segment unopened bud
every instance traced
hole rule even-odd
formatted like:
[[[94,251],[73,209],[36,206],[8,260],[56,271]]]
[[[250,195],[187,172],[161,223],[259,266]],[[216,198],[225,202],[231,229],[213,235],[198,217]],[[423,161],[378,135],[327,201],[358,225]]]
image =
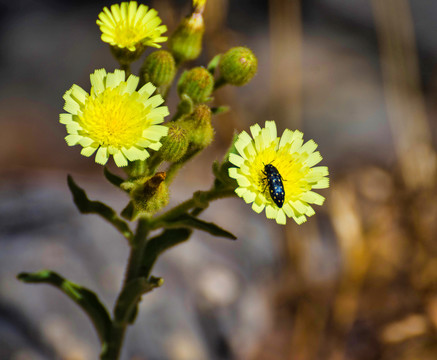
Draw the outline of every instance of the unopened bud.
[[[219,64],[220,76],[228,83],[237,86],[242,86],[249,82],[257,72],[257,64],[258,62],[256,57],[251,50],[245,47],[235,47],[226,52],[221,58]]]
[[[132,212],[130,218],[134,218],[138,215],[144,213],[151,214],[155,213],[168,204],[169,200],[169,195],[168,188],[164,181],[166,177],[166,172],[159,172],[150,177],[146,177],[135,180],[131,185],[130,193],[131,199],[132,209],[127,208],[124,210]]]
[[[214,79],[212,75],[205,68],[201,67],[196,67],[192,69],[183,73],[178,83],[178,92],[181,97],[184,93],[192,99],[194,103],[201,103],[210,100],[210,95],[212,94],[214,86]]]
[[[202,12],[193,12],[190,16],[183,19],[178,27],[170,37],[168,43],[169,48],[178,63],[179,63],[196,59],[200,55],[202,48],[202,40],[205,29]]]
[[[157,87],[169,85],[172,81],[176,72],[175,61],[171,53],[167,51],[163,50],[159,50],[151,53],[145,60],[140,70],[140,76],[144,84],[145,83],[151,82]]]
[[[214,130],[211,123],[212,114],[211,113],[211,109],[206,105],[202,104],[197,106],[191,114],[183,116],[180,120],[177,121],[177,124],[184,128],[188,133],[189,138],[190,142],[190,147],[193,149],[202,149],[210,145],[213,140],[214,136]]]
[[[175,123],[170,123],[168,126],[169,130],[168,135],[161,140],[162,146],[160,150],[159,150],[163,159],[170,162],[176,162],[182,158],[186,154],[189,143],[189,139],[188,136],[187,131]]]

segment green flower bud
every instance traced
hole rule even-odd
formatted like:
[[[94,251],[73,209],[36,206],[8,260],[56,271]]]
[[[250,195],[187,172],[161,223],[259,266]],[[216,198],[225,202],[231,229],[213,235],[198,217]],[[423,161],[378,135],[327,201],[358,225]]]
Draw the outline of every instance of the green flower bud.
[[[169,130],[167,136],[161,139],[162,146],[160,150],[159,150],[162,157],[165,161],[176,162],[182,158],[186,153],[188,148],[189,142],[187,131],[175,123],[170,123],[168,126]]]
[[[131,51],[126,48],[121,48],[117,46],[110,46],[111,52],[118,62],[123,65],[129,65],[140,57],[146,48],[145,46],[139,46],[134,50],[136,51]]]
[[[190,143],[190,150],[197,150],[202,149],[210,145],[213,140],[214,136],[214,130],[211,123],[212,114],[211,113],[211,109],[206,105],[202,104],[197,106],[191,114],[183,116],[181,119],[176,122],[179,126],[183,128],[187,131]]]
[[[257,72],[257,59],[251,50],[245,47],[235,47],[226,52],[221,58],[219,64],[220,76],[228,83],[237,86],[242,86],[249,82]]]
[[[212,94],[214,86],[214,78],[205,68],[201,67],[196,67],[188,71],[186,71],[182,74],[178,83],[177,89],[180,97],[184,94],[188,95],[192,99],[194,103],[200,103],[208,101],[211,94]]]
[[[151,53],[145,60],[140,70],[140,77],[144,83],[152,82],[157,87],[169,85],[172,81],[175,75],[176,70],[175,61],[173,57],[170,52],[163,50],[159,50]]]
[[[166,177],[166,172],[159,172],[150,177],[145,177],[135,180],[132,189],[130,190],[131,202],[131,208],[133,204],[133,214],[130,218],[134,218],[141,213],[151,214],[155,213],[168,204],[169,200],[169,195],[168,188],[164,181]],[[128,206],[125,210],[126,210],[130,207]]]
[[[168,43],[169,48],[178,63],[195,59],[200,55],[202,48],[202,40],[205,29],[204,24],[203,16],[201,12],[195,12],[189,16],[183,19],[178,27],[170,37]]]

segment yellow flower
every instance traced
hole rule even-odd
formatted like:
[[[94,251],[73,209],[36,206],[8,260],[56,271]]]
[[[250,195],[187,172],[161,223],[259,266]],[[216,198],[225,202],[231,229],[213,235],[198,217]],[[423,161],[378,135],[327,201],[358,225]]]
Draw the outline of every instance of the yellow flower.
[[[146,148],[157,150],[161,147],[160,138],[167,135],[168,128],[160,124],[169,113],[167,106],[160,106],[164,101],[160,95],[150,97],[156,88],[150,82],[137,91],[136,89],[140,79],[132,74],[125,82],[125,72],[121,70],[116,70],[112,73],[107,73],[103,68],[90,75],[91,85],[90,94],[77,85],[73,85],[63,96],[65,101],[64,110],[68,112],[60,115],[60,123],[65,124],[68,134],[65,139],[69,146],[80,144],[83,148],[80,154],[89,157],[97,150],[95,161],[100,164],[105,165],[110,155],[112,155],[117,166],[122,167],[127,165],[129,161],[144,160],[150,156]]]
[[[156,47],[157,48],[161,47],[158,43],[167,41],[167,37],[160,36],[168,29],[165,25],[160,25],[162,20],[157,15],[157,11],[142,4],[138,6],[136,1],[131,1],[112,5],[110,11],[106,6],[99,15],[97,22],[102,32],[101,39],[113,46],[121,48],[126,48],[130,51],[135,51],[146,46]]]
[[[205,6],[206,0],[193,0],[193,7],[196,9],[202,9],[202,12]]]
[[[229,160],[235,167],[229,168],[229,176],[237,180],[238,186],[235,192],[247,203],[252,203],[252,209],[259,214],[265,209],[267,218],[276,220],[277,224],[286,224],[286,217],[291,217],[299,224],[306,222],[306,217],[312,216],[315,212],[309,204],[323,205],[324,197],[311,190],[329,187],[328,168],[324,166],[313,167],[322,160],[320,153],[315,151],[317,144],[311,140],[303,144],[303,134],[298,131],[293,131],[286,129],[280,139],[277,135],[276,125],[274,121],[266,121],[264,129],[257,124],[250,127],[252,137],[245,131],[240,133],[234,145],[238,154],[230,153]],[[269,164],[273,165],[278,171],[282,179],[283,189],[285,193],[284,202],[278,206],[271,196],[265,166]]]

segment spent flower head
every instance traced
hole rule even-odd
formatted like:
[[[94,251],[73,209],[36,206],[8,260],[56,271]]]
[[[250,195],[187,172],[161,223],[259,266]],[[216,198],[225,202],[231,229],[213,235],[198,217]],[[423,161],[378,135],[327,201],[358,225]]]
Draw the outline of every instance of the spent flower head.
[[[324,197],[311,190],[329,187],[328,170],[326,166],[313,167],[322,160],[320,153],[316,151],[317,145],[313,140],[303,143],[303,134],[298,131],[285,130],[281,137],[278,137],[275,121],[267,121],[262,129],[257,123],[250,128],[252,137],[245,131],[241,132],[234,144],[237,153],[230,153],[229,160],[235,167],[229,168],[229,176],[237,180],[238,186],[235,191],[247,203],[252,203],[252,209],[259,214],[265,209],[267,218],[276,220],[277,224],[286,224],[286,217],[291,217],[299,224],[305,222],[307,218],[315,213],[310,204],[323,205]],[[269,164],[274,166],[280,174],[283,186],[280,190],[285,192],[283,204],[278,205],[271,197],[266,168]]]
[[[132,52],[137,51],[147,46],[158,48],[162,46],[157,43],[165,42],[168,38],[161,35],[168,29],[165,25],[160,25],[162,21],[158,16],[156,9],[150,9],[146,6],[142,4],[138,5],[136,1],[131,1],[112,5],[109,10],[106,6],[98,16],[97,24],[102,32],[101,39],[112,46],[120,48],[125,48]]]
[[[81,154],[85,156],[90,156],[97,150],[95,161],[100,164],[105,165],[110,155],[112,155],[117,166],[122,167],[128,165],[128,161],[144,160],[150,156],[146,148],[157,150],[161,147],[160,139],[167,134],[168,128],[160,124],[169,113],[167,106],[160,106],[164,101],[160,95],[150,96],[156,88],[150,82],[137,91],[136,90],[140,78],[132,75],[125,81],[125,72],[121,70],[116,70],[112,73],[107,73],[103,68],[90,75],[91,85],[90,94],[77,85],[73,85],[64,95],[65,104],[63,109],[68,112],[60,115],[60,122],[66,125],[68,134],[65,139],[69,146],[79,145],[83,147]]]

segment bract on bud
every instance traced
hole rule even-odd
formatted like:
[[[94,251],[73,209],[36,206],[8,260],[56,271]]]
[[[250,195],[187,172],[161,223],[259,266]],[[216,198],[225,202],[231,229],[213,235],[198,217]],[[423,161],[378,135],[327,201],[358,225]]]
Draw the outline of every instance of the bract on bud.
[[[133,51],[128,50],[130,49],[125,48],[121,48],[117,46],[110,46],[111,52],[118,62],[123,65],[129,65],[140,57],[146,48],[145,46],[139,45],[138,45],[136,49]]]
[[[249,82],[257,72],[257,64],[258,62],[256,57],[251,50],[245,47],[235,47],[226,52],[221,58],[219,64],[220,76],[228,83],[237,86],[242,86]]]
[[[158,50],[148,55],[143,64],[140,70],[140,77],[144,83],[150,82],[157,87],[169,85],[172,81],[174,77],[176,70],[175,61],[171,53],[167,51],[163,50]]]
[[[193,101],[195,103],[200,103],[205,102],[209,100],[214,88],[214,79],[212,75],[205,68],[201,67],[196,67],[188,71],[185,71],[180,78],[177,88],[180,97],[184,94],[188,95]]]
[[[130,192],[130,194],[136,215],[143,213],[151,214],[155,213],[168,204],[169,200],[169,195],[168,188],[164,181],[166,177],[166,172],[159,172],[150,177],[141,178],[136,180]]]
[[[186,154],[189,142],[188,134],[186,130],[175,123],[171,123],[167,126],[169,127],[168,135],[161,140],[162,146],[160,150],[159,150],[162,157],[165,161],[176,162],[182,158]]]
[[[202,40],[205,29],[202,12],[193,12],[190,16],[183,19],[178,27],[170,37],[168,43],[169,48],[178,63],[179,63],[196,59],[200,55],[202,48]]]
[[[211,121],[212,115],[211,110],[206,104],[202,104],[197,106],[191,114],[186,115],[181,118],[176,123],[187,131],[190,143],[190,148],[198,150],[198,149],[202,149],[210,145],[213,140],[214,136],[214,130],[212,126]]]

